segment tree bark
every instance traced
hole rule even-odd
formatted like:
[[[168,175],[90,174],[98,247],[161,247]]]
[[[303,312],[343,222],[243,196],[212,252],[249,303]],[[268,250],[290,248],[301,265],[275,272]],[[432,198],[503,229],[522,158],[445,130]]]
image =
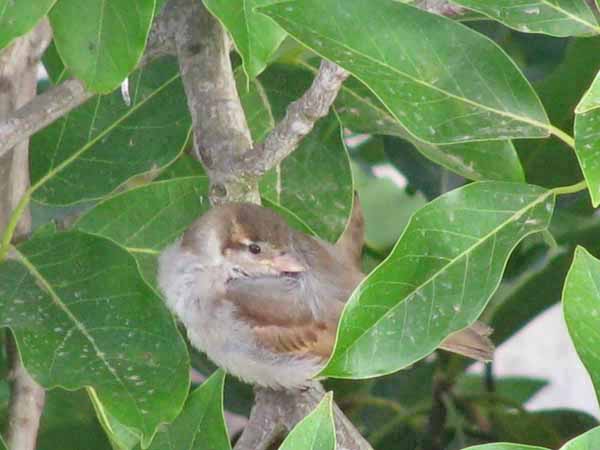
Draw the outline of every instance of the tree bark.
[[[17,39],[0,54],[0,121],[12,115],[17,109],[26,104],[36,95],[38,63],[51,38],[51,32],[47,20],[42,20],[31,32]],[[11,366],[9,378],[11,385],[7,439],[8,447],[12,450],[35,450],[37,434],[45,400],[45,390],[34,381],[23,366],[14,341],[9,333],[7,337],[7,348]],[[23,140],[12,148],[0,154],[0,231],[6,227],[10,215],[29,185],[28,140]],[[17,226],[16,235],[27,234],[31,229],[30,213],[26,210]]]

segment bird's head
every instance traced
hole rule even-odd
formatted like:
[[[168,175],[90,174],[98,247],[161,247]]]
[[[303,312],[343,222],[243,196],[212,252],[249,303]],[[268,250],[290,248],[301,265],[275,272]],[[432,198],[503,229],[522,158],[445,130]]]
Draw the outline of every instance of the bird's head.
[[[307,270],[306,262],[295,249],[293,244],[295,233],[279,215],[269,209],[249,203],[230,203],[213,208],[199,219],[185,232],[181,244],[184,249],[207,259],[206,264],[214,266],[222,265],[232,270],[232,277],[295,276]]]

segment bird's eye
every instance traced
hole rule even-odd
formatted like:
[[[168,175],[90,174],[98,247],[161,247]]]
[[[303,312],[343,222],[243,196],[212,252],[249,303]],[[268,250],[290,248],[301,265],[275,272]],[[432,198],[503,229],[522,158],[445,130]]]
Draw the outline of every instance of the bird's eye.
[[[259,245],[255,244],[250,244],[248,247],[249,251],[253,254],[258,254],[261,252],[261,248]]]

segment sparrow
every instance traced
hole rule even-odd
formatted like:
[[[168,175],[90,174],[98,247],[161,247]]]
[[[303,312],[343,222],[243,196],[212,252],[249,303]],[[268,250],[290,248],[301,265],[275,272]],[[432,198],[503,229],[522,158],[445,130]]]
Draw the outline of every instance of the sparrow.
[[[291,228],[282,217],[269,209],[251,203],[231,203],[212,208],[193,223],[179,239],[165,249],[159,257],[158,281],[168,307],[185,326],[191,344],[228,372],[246,382],[275,389],[303,389],[326,363],[334,347],[338,322],[346,301],[365,276],[359,268],[364,240],[364,221],[358,200],[344,233],[335,245]],[[451,335],[441,344],[441,348],[481,360],[491,360],[493,346],[488,337],[492,330],[479,321],[470,327]]]

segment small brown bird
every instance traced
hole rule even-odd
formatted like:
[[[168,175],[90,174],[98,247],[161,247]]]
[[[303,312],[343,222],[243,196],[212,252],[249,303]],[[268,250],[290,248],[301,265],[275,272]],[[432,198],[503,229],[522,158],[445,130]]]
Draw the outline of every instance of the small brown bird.
[[[359,267],[364,235],[364,222],[357,201],[349,225],[337,244],[333,245],[290,228],[284,220],[271,210],[252,204],[238,203],[215,207],[198,219],[180,238],[160,255],[158,279],[168,306],[185,325],[191,343],[228,372],[248,382],[272,388],[301,388],[321,369],[333,350],[339,318],[345,303],[364,276]],[[487,337],[491,331],[485,324],[477,323],[471,327],[453,334],[442,343],[441,348],[479,359],[490,359],[494,348]]]

